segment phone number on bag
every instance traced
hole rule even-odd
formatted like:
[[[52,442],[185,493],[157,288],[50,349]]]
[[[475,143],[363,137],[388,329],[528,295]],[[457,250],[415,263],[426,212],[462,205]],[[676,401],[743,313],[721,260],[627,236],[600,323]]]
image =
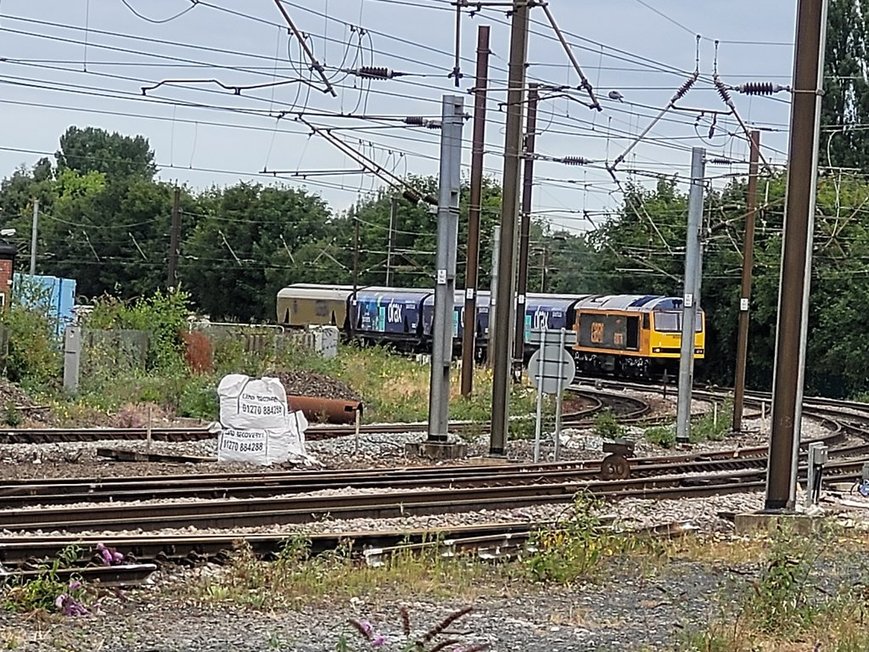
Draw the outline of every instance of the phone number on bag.
[[[221,449],[236,452],[262,452],[264,449],[264,442],[241,442],[229,440],[224,440],[221,444]]]
[[[283,408],[279,405],[267,405],[263,406],[252,404],[241,404],[241,412],[247,414],[258,416],[267,416],[283,414]]]

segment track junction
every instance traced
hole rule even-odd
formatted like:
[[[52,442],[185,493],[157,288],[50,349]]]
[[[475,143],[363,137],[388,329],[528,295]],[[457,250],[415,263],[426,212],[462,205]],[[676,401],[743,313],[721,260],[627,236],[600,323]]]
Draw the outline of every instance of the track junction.
[[[108,583],[135,583],[161,563],[191,563],[226,559],[236,541],[246,540],[258,554],[268,558],[289,539],[286,533],[254,533],[249,529],[363,518],[392,518],[552,504],[569,505],[578,492],[588,492],[606,500],[683,498],[757,491],[764,486],[767,462],[765,446],[709,451],[683,451],[667,456],[630,457],[627,477],[611,477],[600,460],[505,464],[474,463],[446,466],[330,471],[279,471],[102,478],[97,477],[7,481],[0,485],[0,528],[6,533],[0,547],[0,562],[11,576],[33,572],[39,562],[74,544],[79,547],[85,568],[99,542],[116,547],[132,562],[127,580],[118,566],[104,578]],[[342,541],[354,541],[354,549],[371,560],[392,550],[438,543],[462,551],[520,550],[533,531],[553,524],[545,522],[522,522],[433,529],[353,532],[334,528],[335,532],[305,535],[315,553],[335,548]],[[869,456],[869,405],[807,398],[804,415],[823,424],[828,433],[816,440],[829,446],[830,460],[825,469],[824,481],[857,481]],[[608,406],[621,421],[642,424],[657,422],[646,402],[616,390],[650,390],[649,386],[596,382],[605,389],[571,388],[586,406],[565,417],[566,423],[578,427],[589,424],[600,410]],[[19,431],[0,432],[7,442],[139,440],[148,434],[140,430]],[[152,430],[153,439],[170,441],[214,437],[205,429],[180,430]],[[383,433],[417,431],[415,424],[367,425],[365,431]],[[350,427],[319,426],[311,439],[352,435]],[[645,534],[657,536],[687,532],[688,524],[674,524]],[[695,391],[696,399],[723,402],[723,391]],[[805,451],[810,441],[803,441],[799,478],[806,477]],[[769,397],[759,394],[748,397],[748,405],[757,408]],[[451,430],[458,432],[472,424],[455,423]],[[172,529],[189,530],[181,534],[166,534]],[[221,533],[197,533],[217,528]]]

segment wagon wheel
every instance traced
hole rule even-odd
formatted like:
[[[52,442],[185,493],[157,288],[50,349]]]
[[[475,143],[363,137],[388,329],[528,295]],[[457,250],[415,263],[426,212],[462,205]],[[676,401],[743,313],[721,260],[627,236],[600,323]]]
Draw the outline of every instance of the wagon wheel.
[[[604,480],[620,480],[627,479],[630,475],[630,466],[628,461],[624,456],[616,454],[610,454],[602,460],[601,467],[601,478]]]

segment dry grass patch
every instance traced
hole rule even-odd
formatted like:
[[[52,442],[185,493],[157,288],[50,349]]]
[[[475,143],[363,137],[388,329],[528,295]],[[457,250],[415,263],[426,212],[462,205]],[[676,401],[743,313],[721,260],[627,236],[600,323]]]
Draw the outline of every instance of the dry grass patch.
[[[257,559],[247,544],[240,544],[232,561],[213,576],[199,578],[191,588],[193,598],[203,602],[218,603],[227,602],[257,609],[288,608],[354,598],[371,598],[384,595],[391,599],[407,595],[435,598],[457,598],[471,601],[484,595],[503,595],[509,588],[511,577],[507,567],[491,565],[460,557],[441,557],[435,549],[418,552],[402,552],[392,555],[380,567],[372,567],[351,556],[349,548],[312,557],[308,555],[307,545],[300,540],[289,544],[273,562],[263,562]]]
[[[784,652],[808,650],[819,652],[855,652],[869,650],[869,614],[866,603],[869,596],[865,536],[850,537],[833,528],[811,535],[799,535],[783,527],[766,540],[734,542],[734,547],[745,547],[746,553],[737,553],[736,558],[748,563],[759,548],[762,553],[757,562],[757,577],[748,581],[736,607],[703,628],[688,632],[681,641],[680,652]],[[856,583],[847,577],[838,578],[839,585],[831,589],[830,580],[836,581],[835,567],[830,565],[831,561],[853,563],[861,579]]]

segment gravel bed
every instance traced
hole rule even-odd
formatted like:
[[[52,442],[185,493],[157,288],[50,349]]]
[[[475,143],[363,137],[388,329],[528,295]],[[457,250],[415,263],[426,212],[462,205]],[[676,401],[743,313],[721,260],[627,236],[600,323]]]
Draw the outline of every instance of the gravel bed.
[[[169,535],[178,534],[277,534],[382,531],[427,529],[496,523],[525,523],[557,520],[570,516],[570,503],[531,506],[502,510],[479,510],[460,513],[377,519],[366,518],[346,519],[328,519],[302,524],[284,524],[226,529],[168,528],[157,530],[90,531],[78,533],[83,536],[98,536],[110,541],[113,536],[151,534]],[[732,523],[717,516],[718,512],[734,512],[756,510],[762,505],[762,493],[752,493],[677,500],[628,499],[602,505],[598,514],[604,518],[615,517],[617,528],[628,530],[680,522],[689,522],[699,530],[706,532],[732,531]],[[33,536],[62,533],[58,531],[34,530]],[[21,534],[0,530],[1,537]]]
[[[62,649],[71,651],[134,652],[260,652],[264,651],[325,652],[334,651],[341,633],[348,633],[348,618],[366,618],[387,637],[398,637],[400,629],[399,608],[406,605],[416,634],[455,611],[472,604],[475,610],[448,630],[450,636],[474,643],[489,643],[491,652],[575,652],[579,650],[622,650],[672,645],[677,626],[702,622],[719,605],[713,605],[710,596],[722,593],[734,581],[718,571],[696,563],[676,563],[653,578],[637,578],[635,568],[618,571],[603,584],[584,584],[571,588],[530,589],[520,595],[514,588],[471,600],[384,597],[335,601],[288,610],[257,612],[229,606],[180,605],[157,588],[133,592],[122,599],[106,599],[102,615],[54,621],[37,630],[13,615],[0,614],[0,622],[7,628],[16,628],[30,651]]]
[[[266,472],[278,469],[298,468],[291,464],[270,467],[236,464],[200,463],[195,464],[125,463],[108,461],[96,456],[95,449],[99,447],[114,448],[143,452],[147,449],[145,441],[104,441],[91,443],[24,444],[0,445],[0,477],[6,478],[98,476],[154,475],[219,472],[223,471]],[[425,433],[409,432],[390,434],[361,433],[357,440],[353,435],[307,442],[307,450],[323,467],[332,469],[432,465],[432,461],[405,456],[405,445],[425,439]],[[762,422],[758,417],[744,420],[744,433],[717,441],[708,441],[688,447],[692,451],[713,451],[766,445],[768,441],[769,416]],[[591,429],[566,428],[562,432],[562,460],[601,459],[604,440]],[[217,439],[193,442],[152,442],[152,452],[208,457],[216,456]],[[476,464],[488,454],[489,438],[486,433],[475,436],[452,436],[450,440],[466,443],[469,455],[464,459],[445,462],[439,464]],[[627,427],[625,436],[635,442],[635,457],[672,455],[684,449],[668,449],[644,441],[642,427]],[[517,439],[508,442],[507,454],[511,461],[528,462],[533,460],[533,440]],[[638,395],[654,405],[655,416],[672,415],[674,396],[669,395],[665,401],[660,394],[627,392],[626,395]],[[826,427],[807,417],[803,422],[803,436],[815,438],[826,433]],[[555,459],[550,428],[541,439],[541,462]],[[694,412],[708,410],[708,404],[695,400]]]
[[[330,399],[359,400],[360,396],[351,389],[346,383],[324,374],[303,370],[290,370],[278,372],[275,376],[280,380],[288,395],[320,397]]]
[[[348,618],[364,618],[389,639],[397,639],[400,628],[399,608],[407,606],[416,635],[458,609],[471,605],[475,609],[447,632],[466,643],[488,643],[492,652],[551,652],[647,650],[672,650],[682,632],[698,629],[737,611],[741,597],[750,592],[762,563],[704,562],[678,558],[662,566],[649,569],[627,559],[609,564],[596,580],[581,582],[573,586],[485,585],[470,587],[452,597],[436,598],[417,595],[409,587],[406,595],[385,594],[353,599],[331,598],[300,607],[256,611],[228,604],[206,605],[185,599],[177,587],[221,572],[212,568],[158,573],[152,586],[106,599],[98,616],[49,620],[35,627],[23,617],[0,613],[0,630],[7,636],[16,635],[28,651],[54,650],[120,652],[260,652],[264,650],[307,652],[333,652],[342,633],[348,633]],[[811,581],[830,594],[865,577],[866,560],[854,553],[816,560]]]

